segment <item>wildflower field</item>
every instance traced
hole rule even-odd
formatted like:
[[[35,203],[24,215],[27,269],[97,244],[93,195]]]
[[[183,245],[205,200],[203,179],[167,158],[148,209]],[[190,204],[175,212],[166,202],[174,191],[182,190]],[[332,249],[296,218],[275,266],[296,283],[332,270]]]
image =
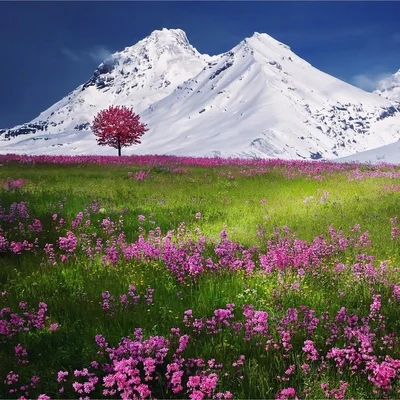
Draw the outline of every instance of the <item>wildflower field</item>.
[[[166,398],[215,399],[400,398],[400,168],[388,165],[377,166],[273,160],[227,160],[145,156],[133,157],[38,157],[2,155],[0,162],[0,398],[83,398],[161,399]]]

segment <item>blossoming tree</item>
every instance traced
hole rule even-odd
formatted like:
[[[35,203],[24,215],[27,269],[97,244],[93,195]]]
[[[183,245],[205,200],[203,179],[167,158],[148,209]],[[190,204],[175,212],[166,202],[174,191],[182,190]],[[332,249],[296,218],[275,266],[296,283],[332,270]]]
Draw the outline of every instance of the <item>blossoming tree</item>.
[[[94,134],[97,138],[98,145],[106,145],[118,149],[118,155],[121,156],[121,148],[141,143],[140,138],[148,129],[144,123],[140,122],[140,117],[132,111],[133,110],[124,106],[111,106],[107,109],[101,110],[96,116],[91,127]]]

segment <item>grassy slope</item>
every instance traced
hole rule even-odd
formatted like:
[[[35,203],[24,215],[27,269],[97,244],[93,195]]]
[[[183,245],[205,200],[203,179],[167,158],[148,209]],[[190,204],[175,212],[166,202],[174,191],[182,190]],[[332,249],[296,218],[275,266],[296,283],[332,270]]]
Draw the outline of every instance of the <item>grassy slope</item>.
[[[274,226],[288,225],[301,239],[310,240],[319,234],[326,234],[329,226],[348,231],[350,226],[359,223],[363,230],[369,230],[373,246],[368,252],[374,254],[377,260],[391,260],[392,265],[399,265],[399,248],[390,239],[390,218],[398,215],[399,193],[382,191],[383,184],[395,182],[381,178],[349,182],[342,174],[336,174],[321,181],[303,178],[286,179],[278,171],[247,177],[241,175],[238,168],[223,167],[212,169],[187,167],[188,174],[174,174],[157,168],[142,183],[128,178],[128,171],[138,171],[137,167],[93,165],[30,165],[9,164],[0,168],[0,180],[9,177],[26,179],[31,183],[19,193],[1,191],[1,206],[7,206],[14,201],[28,201],[33,215],[50,224],[48,205],[65,198],[63,216],[70,220],[93,200],[101,199],[107,215],[118,216],[121,209],[129,209],[124,215],[124,230],[129,241],[138,238],[138,215],[144,215],[164,231],[176,228],[183,220],[189,228],[199,227],[203,233],[216,238],[224,226],[232,238],[247,246],[263,245],[264,241],[257,238],[257,229],[264,229],[264,239],[268,238]],[[77,263],[71,262],[55,268],[41,264],[41,258],[27,254],[22,256],[0,255],[0,285],[8,291],[8,305],[15,308],[22,299],[33,305],[44,300],[48,305],[51,319],[60,323],[60,329],[53,333],[21,336],[19,341],[29,349],[30,365],[24,366],[26,376],[41,375],[41,392],[55,393],[55,378],[57,370],[81,368],[93,359],[96,351],[94,335],[101,332],[115,345],[122,336],[130,335],[135,327],[141,327],[149,334],[167,335],[171,327],[181,324],[183,312],[190,308],[199,316],[212,315],[213,310],[233,301],[239,307],[248,301],[268,310],[278,302],[285,308],[306,304],[321,312],[331,306],[331,312],[345,305],[353,312],[367,315],[371,294],[362,286],[355,288],[326,275],[326,281],[306,278],[307,291],[300,294],[286,292],[276,276],[255,276],[246,280],[242,274],[227,274],[217,279],[205,276],[197,284],[182,286],[156,265],[119,264],[115,269],[86,264],[84,259]],[[228,334],[211,339],[206,337],[192,349],[194,354],[231,364],[242,353],[250,360],[245,369],[245,379],[236,381],[236,393],[250,398],[273,397],[279,385],[274,379],[280,368],[279,362],[268,358],[261,349],[233,342]],[[124,293],[132,282],[143,292],[149,286],[155,289],[153,306],[140,305],[135,313],[123,313],[107,318],[101,308],[101,293],[107,290],[116,295]],[[13,348],[0,350],[0,393],[4,393],[3,378],[13,366]],[[387,308],[387,314],[392,328],[400,330],[394,310]],[[350,392],[354,396],[363,396],[366,389],[354,382]],[[331,193],[326,201],[319,201],[326,190]],[[58,234],[51,232],[48,240],[55,242]],[[345,292],[345,303],[338,293],[339,289]],[[329,379],[339,381],[334,371]],[[199,220],[194,217],[197,212],[203,214]],[[148,229],[154,227],[147,222],[143,226]],[[323,396],[315,388],[314,396]],[[235,179],[226,177],[230,170]],[[353,261],[353,254],[347,254],[348,260]]]

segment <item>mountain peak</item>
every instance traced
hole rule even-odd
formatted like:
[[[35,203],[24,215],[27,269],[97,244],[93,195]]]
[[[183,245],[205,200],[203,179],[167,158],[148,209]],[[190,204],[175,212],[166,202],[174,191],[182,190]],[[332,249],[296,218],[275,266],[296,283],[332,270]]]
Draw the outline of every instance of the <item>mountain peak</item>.
[[[284,44],[265,33],[254,32],[252,36],[247,37],[243,40],[236,46],[231,51],[236,52],[243,50],[249,54],[253,54],[257,53],[261,55],[261,58],[271,58],[284,56],[288,57],[295,56],[288,45]]]
[[[173,29],[163,28],[159,30],[155,30],[147,37],[165,37],[186,38],[186,33],[181,29]]]
[[[246,40],[250,41],[258,41],[265,45],[270,45],[283,47],[286,49],[290,50],[289,46],[277,40],[271,36],[265,33],[254,32],[252,36]]]
[[[186,56],[190,57],[194,56],[200,58],[201,56],[199,52],[190,44],[184,31],[180,29],[171,29],[163,28],[160,30],[155,30],[134,45],[126,48],[117,55],[123,58],[127,56],[134,56],[134,55],[155,60],[159,58],[162,54],[166,55],[168,54],[174,58],[178,55],[182,57]]]
[[[167,43],[171,43],[178,44],[186,46],[191,46],[184,31],[180,29],[171,29],[163,28],[160,30],[155,30],[148,36],[143,40],[158,43],[162,45]]]

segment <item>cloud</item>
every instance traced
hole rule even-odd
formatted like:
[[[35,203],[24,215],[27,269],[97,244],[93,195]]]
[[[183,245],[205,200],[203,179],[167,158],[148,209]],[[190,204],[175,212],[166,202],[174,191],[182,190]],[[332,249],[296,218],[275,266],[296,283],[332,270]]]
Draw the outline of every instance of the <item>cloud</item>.
[[[90,59],[97,63],[101,63],[107,59],[112,55],[112,52],[103,46],[97,46],[87,50],[82,50],[78,52],[67,48],[63,48],[59,51],[68,59],[76,63],[82,62],[88,59]]]
[[[101,62],[105,60],[111,56],[112,54],[112,52],[106,48],[102,46],[99,46],[92,49],[92,50],[88,52],[89,57],[94,61],[97,62]]]
[[[362,74],[358,74],[352,77],[352,83],[356,86],[364,90],[368,91],[372,91],[378,88],[379,83],[384,79],[389,78],[392,74],[390,73],[366,73]]]
[[[75,62],[79,62],[81,61],[81,57],[75,52],[67,48],[62,48],[61,51],[62,54],[69,59]]]

